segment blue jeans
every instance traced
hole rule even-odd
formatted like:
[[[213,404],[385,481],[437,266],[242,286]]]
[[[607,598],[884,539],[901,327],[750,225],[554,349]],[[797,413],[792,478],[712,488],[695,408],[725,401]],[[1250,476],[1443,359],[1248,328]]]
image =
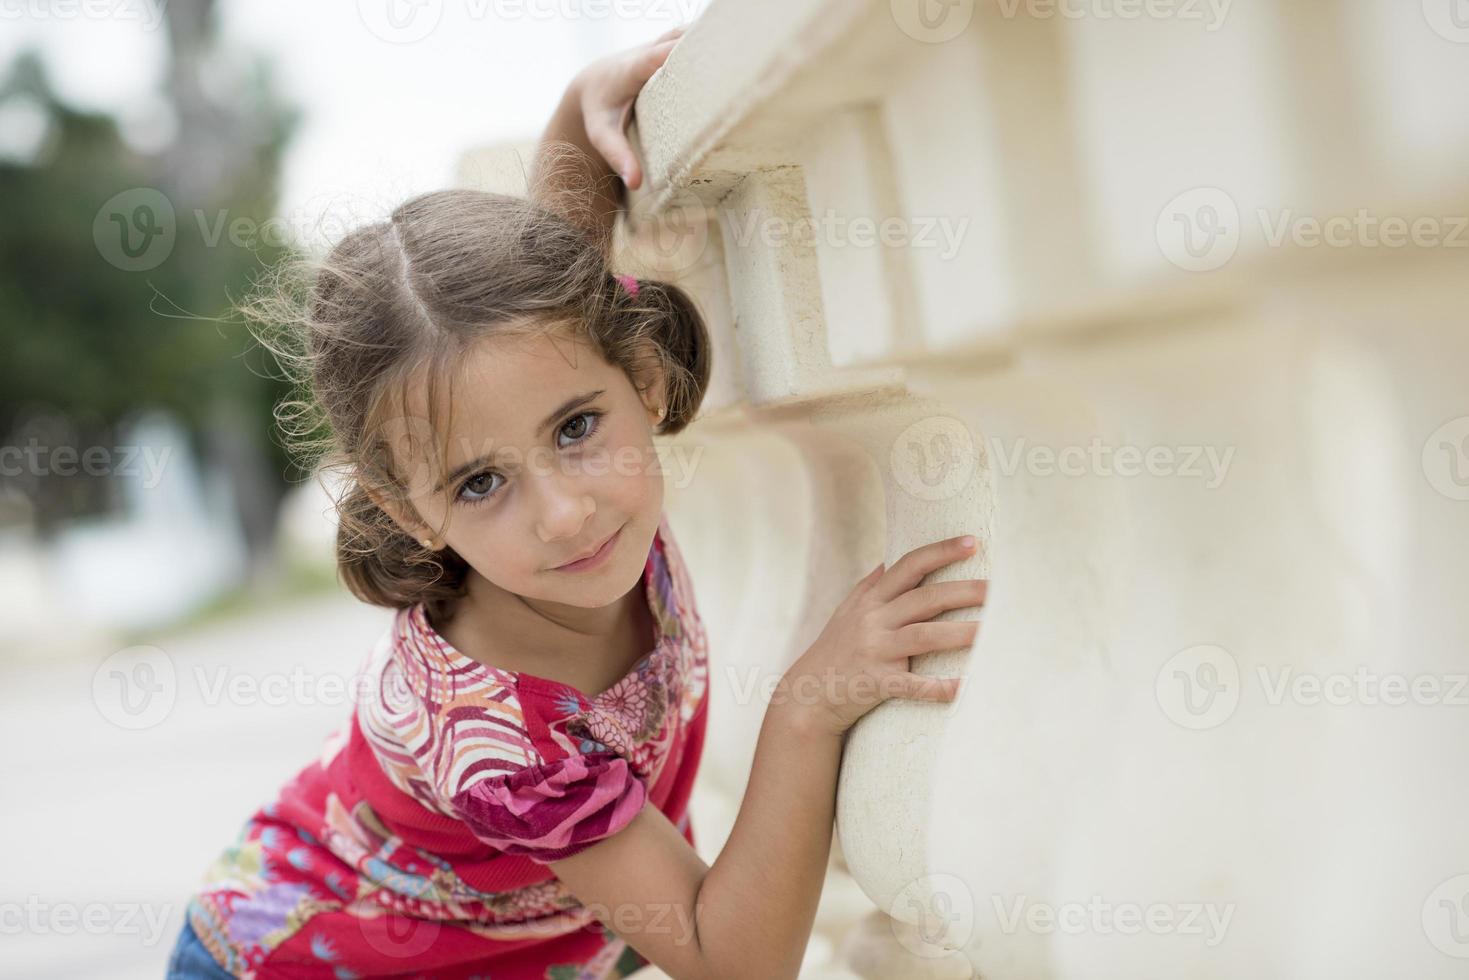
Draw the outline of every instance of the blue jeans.
[[[186,918],[169,960],[165,980],[232,980],[232,975],[221,967],[200,941]]]

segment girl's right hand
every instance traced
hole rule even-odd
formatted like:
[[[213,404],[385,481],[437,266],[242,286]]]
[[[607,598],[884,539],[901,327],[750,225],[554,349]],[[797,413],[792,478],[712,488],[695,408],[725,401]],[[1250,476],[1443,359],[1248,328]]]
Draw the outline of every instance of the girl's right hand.
[[[928,621],[945,610],[983,606],[987,592],[987,580],[967,579],[917,586],[924,576],[943,566],[971,557],[977,546],[963,546],[958,536],[916,548],[885,570],[881,564],[856,584],[849,596],[838,606],[820,636],[784,675],[780,686],[784,699],[839,736],[872,708],[891,697],[950,702],[957,695],[961,678],[924,676],[908,670],[908,657],[933,651],[969,647],[978,633],[977,621]]]

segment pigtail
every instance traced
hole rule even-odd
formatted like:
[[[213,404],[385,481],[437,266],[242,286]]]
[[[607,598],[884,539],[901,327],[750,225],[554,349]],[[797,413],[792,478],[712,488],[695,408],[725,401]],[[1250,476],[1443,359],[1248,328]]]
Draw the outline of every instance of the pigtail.
[[[397,608],[405,608],[421,601],[443,606],[465,594],[468,564],[449,547],[430,551],[398,526],[371,498],[363,486],[354,483],[337,505],[339,519],[336,544],[338,568],[343,582],[352,594],[368,603]]]
[[[706,320],[691,295],[675,283],[651,279],[637,279],[633,290],[613,275],[615,294],[611,319],[613,337],[603,338],[603,347],[611,350],[636,341],[651,342],[664,375],[666,415],[657,431],[662,435],[675,435],[693,421],[706,393],[712,369],[712,347]]]

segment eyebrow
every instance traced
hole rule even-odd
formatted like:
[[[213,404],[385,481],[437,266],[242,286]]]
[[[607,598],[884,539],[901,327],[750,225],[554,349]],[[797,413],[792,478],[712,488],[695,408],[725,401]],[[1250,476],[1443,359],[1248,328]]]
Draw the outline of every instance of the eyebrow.
[[[536,429],[535,434],[538,438],[554,423],[567,413],[588,403],[606,392],[604,388],[574,396],[548,414]],[[445,487],[468,475],[489,461],[491,457],[486,455],[469,461],[456,468],[446,479],[436,485],[433,492],[437,493]]]

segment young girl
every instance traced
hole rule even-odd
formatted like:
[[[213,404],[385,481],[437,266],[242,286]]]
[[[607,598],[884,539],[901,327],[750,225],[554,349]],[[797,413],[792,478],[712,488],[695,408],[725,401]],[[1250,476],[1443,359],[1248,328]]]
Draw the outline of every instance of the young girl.
[[[353,977],[612,978],[654,963],[676,978],[796,976],[828,862],[843,732],[888,696],[949,701],[955,683],[909,673],[908,656],[972,643],[974,622],[926,622],[944,610],[982,603],[984,583],[968,580],[919,586],[925,574],[975,553],[972,540],[929,544],[862,578],[815,643],[784,673],[768,706],[745,799],[728,842],[711,868],[698,857],[686,811],[706,732],[707,643],[689,574],[666,518],[652,435],[678,433],[696,416],[710,372],[708,336],[694,304],[677,286],[612,274],[606,246],[620,196],[611,170],[636,187],[640,171],[622,133],[634,97],[677,40],[677,29],[651,45],[594,62],[574,79],[541,144],[528,200],[462,189],[425,194],[400,205],[388,221],[351,232],[310,275],[296,354],[331,437],[329,462],[346,469],[338,538],[339,570],[355,596],[398,611],[353,684],[361,696],[345,726],[248,822],[193,895],[169,968],[169,977]],[[571,168],[550,167],[551,147],[572,145]],[[268,301],[253,312],[278,323],[285,308]],[[297,414],[298,430],[315,429],[315,416]]]

